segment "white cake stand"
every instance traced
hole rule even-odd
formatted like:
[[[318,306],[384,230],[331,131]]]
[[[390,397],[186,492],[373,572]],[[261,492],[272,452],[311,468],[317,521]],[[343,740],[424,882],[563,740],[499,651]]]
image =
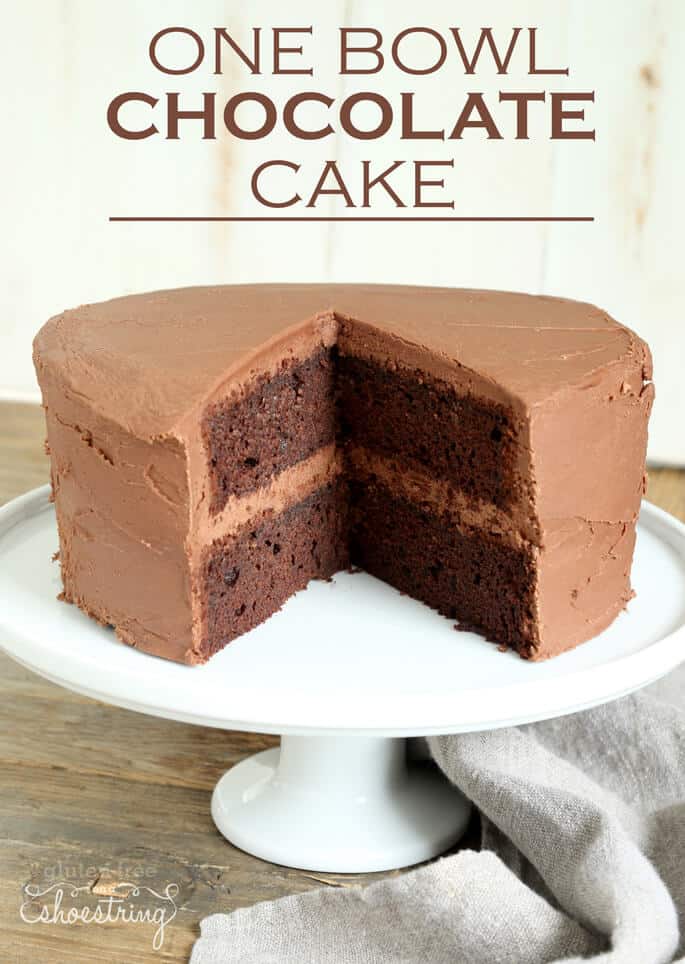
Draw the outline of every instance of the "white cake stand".
[[[279,614],[233,643],[203,667],[190,668],[147,656],[117,642],[112,631],[97,625],[74,607],[58,603],[59,572],[51,557],[58,546],[54,515],[45,486],[0,508],[0,644],[10,656],[50,680],[88,696],[135,711],[214,727],[282,734],[281,748],[257,754],[234,767],[216,785],[211,812],[221,833],[239,847],[258,856],[288,866],[328,872],[365,872],[410,865],[442,852],[460,837],[468,820],[469,803],[432,768],[407,762],[406,737],[489,729],[564,715],[614,699],[660,678],[685,658],[685,526],[650,504],[643,503],[633,574],[637,597],[607,631],[579,649],[542,664],[530,664],[468,632],[456,632],[451,622],[366,574],[339,574],[332,583],[316,582],[290,600]]]

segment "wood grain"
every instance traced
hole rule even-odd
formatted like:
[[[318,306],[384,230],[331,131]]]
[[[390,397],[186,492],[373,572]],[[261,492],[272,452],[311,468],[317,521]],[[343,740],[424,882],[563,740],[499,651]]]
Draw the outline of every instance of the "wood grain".
[[[232,847],[215,831],[209,808],[211,791],[221,773],[247,754],[274,744],[272,737],[202,728],[131,713],[72,694],[32,675],[4,656],[0,660],[0,959],[31,964],[84,964],[103,959],[124,964],[187,961],[202,916],[330,884],[348,886],[357,882],[356,877],[308,874],[263,862]],[[170,881],[179,885],[178,914],[167,929],[161,951],[152,951],[153,925],[112,923],[99,926],[28,925],[19,914],[25,884],[47,885],[58,878],[93,887],[98,894],[130,875],[160,892]],[[43,411],[32,405],[0,404],[0,503],[47,481],[48,465],[43,446]],[[685,521],[685,472],[652,471],[649,498]],[[388,875],[365,875],[364,881]]]

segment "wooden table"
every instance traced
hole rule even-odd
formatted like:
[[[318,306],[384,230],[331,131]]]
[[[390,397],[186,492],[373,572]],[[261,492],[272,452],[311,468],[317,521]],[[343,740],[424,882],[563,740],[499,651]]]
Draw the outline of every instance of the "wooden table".
[[[144,964],[158,960],[186,962],[202,916],[322,886],[344,886],[386,875],[366,875],[362,878],[309,874],[265,863],[232,847],[217,833],[210,816],[210,794],[219,776],[243,756],[274,744],[273,738],[185,725],[117,709],[70,693],[27,672],[5,656],[0,656],[0,960],[36,964],[79,964],[98,961],[108,964]],[[26,897],[22,888],[32,883],[43,889],[59,879],[90,887],[94,893],[106,895],[119,881],[133,879],[160,892],[169,882],[179,885],[177,916],[166,928],[161,950],[151,948],[155,924],[26,924],[19,911]],[[0,504],[48,480],[48,465],[43,449],[43,412],[34,406],[0,403]],[[662,470],[651,472],[649,499],[685,520],[685,472]]]

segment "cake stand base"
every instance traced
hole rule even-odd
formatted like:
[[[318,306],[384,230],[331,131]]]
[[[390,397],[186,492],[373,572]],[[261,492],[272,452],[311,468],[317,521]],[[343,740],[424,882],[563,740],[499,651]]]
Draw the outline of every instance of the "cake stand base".
[[[416,864],[444,852],[462,836],[470,816],[470,805],[430,762],[408,763],[405,739],[356,736],[282,736],[281,747],[261,752],[236,765],[221,778],[212,796],[212,815],[218,830],[234,845],[262,859],[294,868],[335,873],[358,873],[387,870]]]

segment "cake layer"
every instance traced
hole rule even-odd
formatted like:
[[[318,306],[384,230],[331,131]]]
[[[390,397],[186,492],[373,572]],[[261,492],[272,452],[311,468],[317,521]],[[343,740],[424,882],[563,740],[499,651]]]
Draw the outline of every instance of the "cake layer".
[[[327,578],[349,565],[347,509],[347,489],[343,482],[332,482],[278,514],[266,513],[231,535],[215,541],[204,550],[202,568],[202,610],[203,622],[201,654],[205,660],[236,637],[250,630],[280,608],[288,598],[314,578]]]
[[[342,452],[332,443],[322,447],[311,455],[292,465],[272,477],[259,488],[243,495],[231,496],[221,510],[215,514],[208,510],[198,517],[198,525],[196,530],[197,546],[201,552],[205,544],[233,534],[256,518],[269,514],[276,515],[284,511],[292,505],[303,500],[315,490],[322,488],[343,474]]]
[[[457,392],[455,387],[420,370],[411,371],[397,366],[390,368],[372,360],[341,354],[338,360],[338,382],[340,402],[341,436],[355,445],[402,461],[408,468],[420,469],[473,497],[504,509],[524,502],[527,494],[519,469],[518,422],[512,411],[501,404]]]
[[[209,406],[203,417],[202,432],[209,465],[210,513],[217,514],[229,499],[257,489],[283,470],[309,456],[336,438],[335,369],[331,349],[320,347],[309,358],[285,360],[276,374],[261,374],[244,389]]]
[[[524,544],[515,547],[503,539],[479,529],[460,525],[449,514],[439,514],[395,494],[379,482],[351,482],[351,521],[350,552],[352,563],[470,628],[477,627],[492,639],[517,649],[524,656],[530,656],[538,642],[535,620],[536,550]]]
[[[352,487],[351,557],[354,563],[457,620],[505,641],[496,624],[462,605],[464,592],[475,605],[478,593],[473,591],[469,580],[477,578],[474,563],[484,551],[489,561],[500,567],[497,577],[484,580],[481,572],[476,584],[482,596],[482,614],[496,612],[502,600],[501,578],[508,573],[512,559],[517,580],[528,571],[528,607],[533,615],[534,631],[521,634],[526,641],[522,654],[538,660],[551,657],[588,639],[605,629],[631,599],[630,570],[635,540],[635,522],[610,522],[588,521],[578,517],[549,520],[542,531],[531,529],[523,515],[513,517],[492,505],[467,498],[463,493],[421,471],[407,471],[402,463],[356,448],[347,450],[347,464]],[[424,539],[429,539],[441,568],[428,558],[424,568],[440,579],[422,594],[409,588],[402,572],[418,573],[415,556],[400,551],[402,544],[413,548]],[[462,561],[450,571],[446,562],[450,546],[457,545]],[[517,593],[516,584],[508,582],[512,592]],[[414,534],[407,519],[414,520]],[[360,545],[360,533],[367,535]],[[520,643],[508,642],[520,649]]]

